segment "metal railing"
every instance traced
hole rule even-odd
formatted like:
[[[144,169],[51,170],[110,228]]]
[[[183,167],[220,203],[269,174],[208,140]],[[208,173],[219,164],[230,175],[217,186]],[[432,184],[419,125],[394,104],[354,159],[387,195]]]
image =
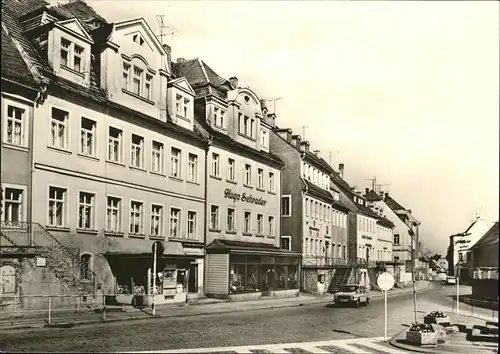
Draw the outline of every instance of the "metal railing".
[[[92,294],[90,295],[17,295],[12,296],[0,295],[0,328],[16,325],[39,323],[48,323],[49,325],[55,322],[65,322],[77,319],[94,318],[100,315],[104,320],[106,315],[105,294]]]
[[[347,264],[347,260],[342,258],[328,257],[324,256],[303,256],[302,259],[302,266],[305,267],[317,267],[326,266],[345,265]]]
[[[96,275],[89,267],[89,265],[82,261],[78,254],[73,253],[71,249],[65,246],[54,236],[50,233],[38,223],[18,222],[2,221],[0,224],[0,231],[3,237],[13,244],[6,247],[38,247],[48,259],[47,265],[55,273],[58,278],[63,280],[70,285],[78,287],[79,290],[86,292],[94,292],[96,284]]]

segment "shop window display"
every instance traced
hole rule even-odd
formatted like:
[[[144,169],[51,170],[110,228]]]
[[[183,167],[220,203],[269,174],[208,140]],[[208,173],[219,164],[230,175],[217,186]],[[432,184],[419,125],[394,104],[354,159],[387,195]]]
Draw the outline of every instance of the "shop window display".
[[[287,276],[286,271],[287,271],[286,266],[281,265],[277,265],[276,268],[276,280],[275,284],[276,290],[284,290],[287,288],[286,285]]]
[[[245,265],[243,264],[236,264],[231,266],[230,283],[230,293],[233,294],[244,293],[245,291]]]
[[[298,287],[298,267],[296,266],[290,266],[289,264],[288,269],[288,274],[287,285],[288,289],[297,289]]]
[[[248,265],[247,268],[247,288],[248,292],[257,292],[261,291],[260,288],[259,284],[260,284],[259,278],[260,272],[260,266],[258,265]]]

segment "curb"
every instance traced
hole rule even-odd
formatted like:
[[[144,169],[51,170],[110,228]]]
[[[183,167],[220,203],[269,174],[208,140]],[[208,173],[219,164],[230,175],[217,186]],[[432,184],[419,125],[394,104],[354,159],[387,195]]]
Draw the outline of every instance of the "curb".
[[[146,317],[130,317],[101,320],[93,320],[77,322],[69,321],[71,322],[63,322],[49,325],[47,324],[41,324],[27,325],[15,327],[0,327],[1,331],[10,331],[30,329],[49,328],[53,328],[67,326],[75,327],[81,325],[96,324],[145,320],[171,318],[179,318],[209,315],[214,315],[235,312],[245,312],[257,310],[271,310],[281,308],[288,308],[299,307],[316,304],[329,303],[332,301],[330,300],[313,298],[313,299],[304,302],[292,304],[271,305],[271,306],[256,307],[245,309],[232,309],[214,312],[207,311],[194,313],[180,314],[173,316],[158,315]],[[430,281],[428,286],[420,290],[416,290],[416,292],[421,292],[427,290],[430,286]],[[383,294],[370,297],[374,299],[383,298]],[[387,296],[390,297],[403,295],[406,293],[398,293]],[[198,306],[202,304],[197,304],[195,305],[188,305],[191,306]],[[129,312],[125,311],[125,313],[131,313],[132,311]]]
[[[414,352],[419,353],[424,353],[428,354],[431,353],[435,353],[454,354],[453,352],[441,350],[442,349],[436,350],[430,349],[422,348],[414,346],[402,344],[400,344],[396,342],[396,338],[400,336],[401,334],[406,332],[406,330],[402,330],[404,331],[398,333],[397,335],[390,339],[389,344],[394,347],[402,350]]]

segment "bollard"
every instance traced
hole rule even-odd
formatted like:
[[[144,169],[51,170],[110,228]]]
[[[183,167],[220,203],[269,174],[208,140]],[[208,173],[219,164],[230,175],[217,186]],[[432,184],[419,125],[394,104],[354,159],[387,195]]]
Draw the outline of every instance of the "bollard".
[[[49,295],[48,302],[49,300],[48,305],[48,323],[50,326],[51,322],[51,298]]]

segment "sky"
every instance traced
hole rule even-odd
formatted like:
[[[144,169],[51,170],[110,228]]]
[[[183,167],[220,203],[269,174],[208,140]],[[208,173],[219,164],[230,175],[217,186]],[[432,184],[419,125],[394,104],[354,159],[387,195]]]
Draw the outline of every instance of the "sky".
[[[434,251],[445,254],[450,234],[464,231],[477,213],[487,221],[498,221],[499,208],[499,3],[495,1],[398,2],[326,1],[145,1],[96,0],[86,2],[109,22],[142,16],[157,34],[161,32],[156,15],[164,15],[164,22],[177,30],[177,36],[163,36],[163,41],[171,46],[173,58],[200,58],[223,77],[238,76],[240,86],[250,86],[262,99],[283,98],[276,101],[277,125],[281,128],[289,128],[311,142],[311,150],[320,150],[320,154],[336,168],[340,162],[345,163],[345,179],[360,190],[370,186],[374,175],[384,189],[421,221],[420,235],[425,244]]]

